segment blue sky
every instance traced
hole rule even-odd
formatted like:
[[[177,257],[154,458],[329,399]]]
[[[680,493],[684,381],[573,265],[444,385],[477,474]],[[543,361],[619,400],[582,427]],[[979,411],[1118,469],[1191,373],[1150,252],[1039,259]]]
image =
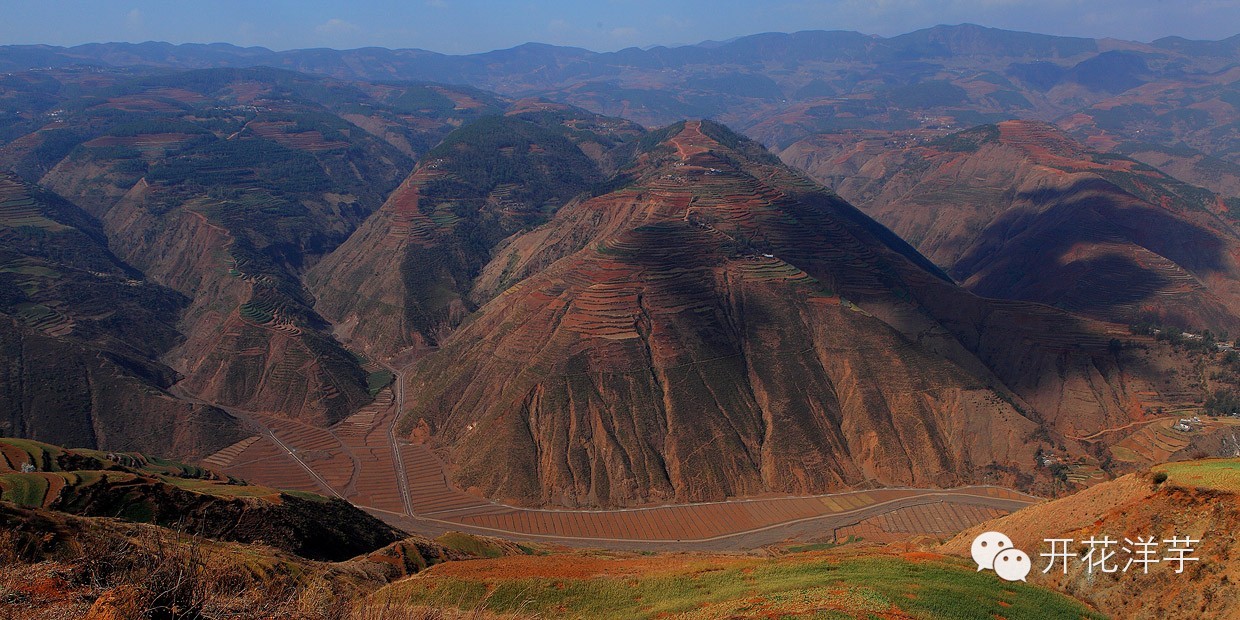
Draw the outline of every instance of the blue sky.
[[[544,0],[357,0],[349,2],[314,0],[161,0],[0,0],[0,44],[43,43],[62,45],[104,41],[227,42],[242,45],[260,45],[278,50],[311,47],[414,47],[449,53],[472,53],[536,41],[606,51],[632,46],[677,45],[771,31],[842,29],[888,36],[938,24],[973,23],[996,27],[1056,34],[1148,40],[1172,34],[1195,38],[1219,39],[1240,33],[1240,0],[845,0],[793,1],[682,0]]]

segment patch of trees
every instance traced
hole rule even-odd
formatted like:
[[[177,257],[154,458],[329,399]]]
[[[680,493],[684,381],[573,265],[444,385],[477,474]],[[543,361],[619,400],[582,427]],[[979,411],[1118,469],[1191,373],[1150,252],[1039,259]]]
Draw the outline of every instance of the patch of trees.
[[[333,187],[332,181],[323,171],[318,161],[310,154],[285,147],[267,140],[246,139],[242,140],[216,140],[181,153],[178,157],[163,161],[151,167],[148,180],[170,185],[221,186],[249,183],[295,193],[325,191]]]
[[[23,178],[30,180],[39,179],[49,170],[68,155],[76,147],[89,137],[77,129],[66,128],[45,130],[39,133],[41,140],[38,146],[34,147],[29,154],[13,167],[13,171]]]
[[[549,202],[564,202],[603,179],[595,164],[570,140],[558,132],[523,120],[495,116],[485,117],[454,132],[428,154],[425,159],[444,159],[453,179],[432,181],[425,186],[426,203],[434,204],[436,199],[464,200],[482,200],[500,185],[515,184],[510,199],[538,207]]]
[[[685,124],[684,120],[663,128],[649,131],[633,144],[635,154],[651,151],[667,140],[683,131]]]
[[[199,125],[185,120],[173,118],[147,118],[119,124],[109,129],[105,135],[120,137],[132,137],[141,135],[178,133],[183,134],[206,134],[211,132]]]
[[[1221,415],[1240,416],[1240,393],[1232,390],[1220,390],[1211,394],[1205,404],[1206,413],[1210,415]]]
[[[407,89],[396,98],[388,103],[396,112],[411,113],[426,111],[443,113],[451,111],[455,108],[455,104],[452,100],[427,86],[415,85]]]
[[[1199,335],[1188,332],[1174,326],[1165,326],[1150,322],[1142,322],[1130,326],[1130,332],[1134,334],[1153,336],[1159,341],[1168,342],[1173,348],[1208,353],[1217,351],[1220,343],[1228,342],[1229,334],[1225,332],[1216,334],[1209,330],[1205,330]],[[1236,340],[1237,344],[1240,344],[1240,340]]]
[[[1125,104],[1106,109],[1091,109],[1089,113],[1099,128],[1113,131],[1122,130],[1127,124],[1131,123],[1155,120],[1156,115],[1150,106],[1142,104]]]
[[[930,80],[906,86],[894,88],[885,93],[886,99],[896,106],[915,109],[958,105],[968,100],[968,93],[962,88],[944,80]]]
[[[780,160],[763,146],[757,142],[741,136],[722,124],[711,121],[702,121],[701,130],[704,135],[718,142],[722,145],[746,155],[753,160],[773,165],[781,165]]]

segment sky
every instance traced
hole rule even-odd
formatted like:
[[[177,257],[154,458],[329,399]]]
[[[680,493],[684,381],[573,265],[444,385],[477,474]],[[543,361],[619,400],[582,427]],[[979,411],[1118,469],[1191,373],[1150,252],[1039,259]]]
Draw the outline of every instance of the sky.
[[[1240,0],[764,0],[355,0],[350,2],[315,0],[0,0],[0,44],[44,44],[65,45],[112,41],[225,42],[246,46],[257,45],[277,50],[316,47],[344,49],[360,47],[419,48],[451,54],[471,53],[506,48],[532,41],[610,51],[633,46],[682,45],[772,31],[845,30],[891,36],[939,24],[974,23],[993,27],[1053,34],[1149,41],[1172,34],[1196,39],[1221,39],[1240,33]]]

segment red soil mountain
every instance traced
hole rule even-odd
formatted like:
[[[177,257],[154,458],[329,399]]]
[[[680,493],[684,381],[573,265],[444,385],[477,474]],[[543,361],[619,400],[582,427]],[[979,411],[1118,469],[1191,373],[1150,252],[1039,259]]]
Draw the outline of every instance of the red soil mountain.
[[[520,102],[505,115],[481,119],[454,132],[432,150],[378,210],[346,242],[307,274],[307,282],[317,297],[316,309],[335,323],[336,334],[367,354],[387,356],[406,350],[416,351],[438,344],[479,304],[470,294],[479,271],[490,261],[494,248],[510,235],[545,222],[561,205],[606,178],[614,165],[610,153],[626,140],[643,132],[637,125],[556,104]]]
[[[799,142],[783,152],[784,160],[809,172],[907,240],[973,292],[983,296],[1038,301],[1103,319],[1129,323],[1148,321],[1219,330],[1240,331],[1240,241],[1219,198],[1128,158],[1091,151],[1050,125],[1011,120],[936,139],[918,133],[822,135]]]
[[[957,287],[915,250],[850,206],[720,125],[692,122],[654,133],[610,193],[567,205],[547,224],[510,241],[483,273],[530,273],[482,307],[409,375],[409,393],[418,395],[401,428],[429,429],[450,452],[459,485],[518,502],[588,505],[707,500],[772,492],[805,493],[877,484],[948,485],[987,479],[1029,485],[1033,451],[1062,432],[1102,428],[1133,416],[1137,391],[1151,391],[1154,372],[1137,359],[1117,358],[1104,327],[1039,305],[982,300]]]
[[[412,167],[412,160],[465,120],[493,111],[497,99],[476,91],[427,85],[347,83],[272,69],[195,71],[155,76],[103,76],[106,86],[84,85],[46,125],[0,148],[3,163],[77,203],[101,221],[112,251],[157,282],[184,295],[190,303],[166,319],[184,335],[158,358],[186,377],[177,388],[208,401],[242,409],[274,413],[321,425],[335,422],[370,401],[366,375],[355,357],[334,340],[327,322],[313,311],[313,298],[301,281],[302,273],[346,238],[380,204]],[[83,75],[56,73],[43,81],[65,80],[65,92]]]
[[[230,418],[219,409],[180,401],[166,391],[179,377],[175,371],[156,360],[180,342],[175,323],[187,300],[178,293],[149,281],[109,251],[100,224],[89,215],[53,193],[9,175],[0,175],[0,360],[0,433],[88,447],[119,449],[151,448],[195,456],[207,454],[243,437]]]

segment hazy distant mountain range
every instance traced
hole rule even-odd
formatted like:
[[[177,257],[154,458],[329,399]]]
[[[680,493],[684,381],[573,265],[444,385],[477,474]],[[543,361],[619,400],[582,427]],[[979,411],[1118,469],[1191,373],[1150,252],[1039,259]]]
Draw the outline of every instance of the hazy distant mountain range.
[[[859,128],[902,129],[967,126],[1016,118],[1059,121],[1075,115],[1071,129],[1080,136],[1101,136],[1123,143],[1175,145],[1236,161],[1236,65],[1240,60],[1240,35],[1220,41],[1193,41],[1171,36],[1149,43],[1014,32],[966,24],[930,28],[890,38],[836,30],[757,34],[723,42],[600,53],[583,49],[534,43],[485,53],[456,56],[416,49],[312,49],[281,51],[225,44],[97,43],[68,48],[36,45],[0,47],[0,71],[81,65],[175,69],[269,66],[349,80],[384,81],[427,81],[468,85],[515,97],[540,96],[656,127],[685,118],[715,118],[769,145],[784,146],[813,133]]]

